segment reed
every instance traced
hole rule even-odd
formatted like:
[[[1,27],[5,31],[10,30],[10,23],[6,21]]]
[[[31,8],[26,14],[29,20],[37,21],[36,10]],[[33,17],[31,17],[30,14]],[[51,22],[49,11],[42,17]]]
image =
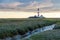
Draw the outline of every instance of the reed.
[[[57,22],[53,20],[41,19],[0,19],[0,38],[11,37],[18,34],[23,35],[29,31],[32,31],[38,28],[39,28],[50,25],[55,23]]]

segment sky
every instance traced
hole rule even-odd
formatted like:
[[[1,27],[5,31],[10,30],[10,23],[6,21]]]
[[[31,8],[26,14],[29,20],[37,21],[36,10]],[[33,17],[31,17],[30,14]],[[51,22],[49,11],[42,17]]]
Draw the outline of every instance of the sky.
[[[24,18],[25,16],[28,17],[28,16],[33,16],[33,15],[36,15],[36,12],[37,12],[37,8],[39,8],[42,15],[44,15],[45,17],[60,17],[57,14],[59,14],[60,15],[59,13],[60,13],[60,0],[0,0],[0,18],[10,18],[10,17],[14,17],[14,18]],[[50,16],[47,16],[47,15],[50,15]],[[54,14],[53,13],[54,13]],[[53,15],[52,14],[53,14]],[[52,16],[51,15],[52,15]]]

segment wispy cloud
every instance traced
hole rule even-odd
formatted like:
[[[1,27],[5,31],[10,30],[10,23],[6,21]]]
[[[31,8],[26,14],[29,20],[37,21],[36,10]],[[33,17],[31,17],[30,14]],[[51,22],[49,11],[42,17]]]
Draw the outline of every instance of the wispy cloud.
[[[17,2],[13,2],[15,3],[0,3],[0,6],[8,8],[9,7],[10,8],[14,8],[18,6],[18,5],[22,5],[24,3]]]
[[[54,4],[53,4],[51,0],[43,0],[43,2],[41,3],[37,1],[30,2],[29,5],[28,5],[25,7],[23,7],[24,11],[36,11],[38,7],[39,8],[42,9],[44,11],[43,7],[44,8],[53,7]],[[45,8],[45,10],[46,10],[46,9]]]
[[[32,12],[36,11],[37,8],[40,8],[42,12],[43,11],[47,11],[54,10],[58,10],[60,7],[60,5],[59,0],[0,0],[0,10],[6,10],[11,9],[9,10],[14,10],[19,11],[17,10],[22,11],[28,11],[26,12],[30,11]]]

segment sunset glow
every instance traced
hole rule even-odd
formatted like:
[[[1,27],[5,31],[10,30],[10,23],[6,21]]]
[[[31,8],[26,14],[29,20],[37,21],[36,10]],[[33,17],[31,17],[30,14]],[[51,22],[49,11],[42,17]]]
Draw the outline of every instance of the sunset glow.
[[[42,14],[44,17],[49,18],[60,18],[60,0],[0,0],[0,18],[29,18],[27,17],[37,15],[37,10],[39,7],[40,15]]]
[[[0,12],[0,18],[29,18],[27,17],[37,15],[37,13],[31,12],[23,12],[15,11],[17,12],[11,11],[3,11],[5,12],[1,11]],[[44,13],[40,13],[40,15],[42,15],[47,18],[60,18],[60,12],[47,12],[49,13],[46,12]]]

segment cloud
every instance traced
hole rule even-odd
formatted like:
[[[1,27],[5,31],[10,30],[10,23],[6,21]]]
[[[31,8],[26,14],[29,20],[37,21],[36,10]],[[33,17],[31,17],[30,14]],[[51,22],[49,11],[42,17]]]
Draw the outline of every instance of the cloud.
[[[56,9],[59,9],[60,7],[58,4],[60,3],[58,3],[58,0],[56,4],[56,0],[0,0],[0,10],[7,10],[8,11],[8,10],[16,10],[17,11],[19,10],[20,11],[34,12],[34,11],[37,11],[37,8],[40,8],[40,11],[50,11],[50,10],[56,10]],[[55,2],[54,2],[55,1]],[[57,3],[58,3],[58,4]],[[58,6],[57,6],[58,5]]]
[[[7,9],[5,10],[12,9],[19,8],[17,7],[23,4],[23,3],[16,0],[0,0],[0,9],[5,9],[3,10]]]
[[[8,8],[14,8],[18,6],[18,5],[22,5],[24,3],[17,2],[13,2],[15,3],[0,3],[0,7],[1,6],[5,8],[6,8],[10,7]]]
[[[40,3],[35,1],[34,2],[27,6],[27,8],[32,8],[32,9],[36,8],[40,8],[49,7],[53,6],[53,3],[49,2]]]
[[[29,3],[29,5],[26,5],[28,6],[21,8],[25,10],[23,11],[36,11],[38,7],[39,8],[43,10],[43,11],[47,9],[42,9],[44,8],[53,7],[54,4],[53,4],[51,0],[43,0],[43,2],[34,1]]]
[[[7,10],[8,12],[8,8],[10,10],[18,9],[19,7],[20,6],[24,4],[25,3],[18,1],[20,0],[0,0],[0,10]]]

